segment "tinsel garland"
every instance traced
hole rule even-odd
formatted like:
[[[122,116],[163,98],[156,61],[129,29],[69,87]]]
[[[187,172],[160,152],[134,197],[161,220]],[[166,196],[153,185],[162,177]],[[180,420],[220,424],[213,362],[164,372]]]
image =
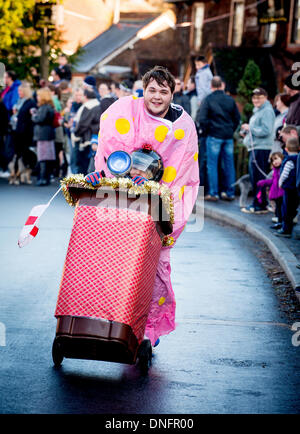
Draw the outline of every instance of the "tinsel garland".
[[[174,238],[171,236],[167,235],[162,238],[162,245],[165,246],[172,246],[174,243]]]
[[[140,186],[135,185],[131,179],[127,178],[102,178],[97,186],[94,186],[86,181],[84,174],[74,174],[64,178],[60,181],[65,199],[70,206],[75,206],[77,201],[73,198],[68,190],[68,186],[71,184],[76,184],[86,189],[96,190],[100,187],[110,187],[116,189],[127,189],[129,194],[133,194],[138,195],[151,193],[152,194],[156,194],[160,196],[167,212],[170,218],[170,222],[174,224],[174,207],[173,196],[169,188],[154,181],[148,181]]]

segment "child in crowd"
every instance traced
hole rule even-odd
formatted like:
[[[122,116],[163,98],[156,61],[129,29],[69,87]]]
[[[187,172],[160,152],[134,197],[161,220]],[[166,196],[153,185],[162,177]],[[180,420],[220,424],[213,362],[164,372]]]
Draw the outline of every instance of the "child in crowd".
[[[275,235],[290,238],[293,230],[293,220],[296,216],[299,203],[299,198],[296,186],[296,174],[297,158],[299,150],[299,139],[295,137],[289,137],[286,142],[286,149],[287,155],[284,159],[281,166],[281,171],[279,181],[279,187],[283,189],[284,193],[282,207],[282,228],[278,230]]]
[[[270,228],[274,229],[280,229],[282,226],[282,215],[281,210],[284,192],[282,188],[279,187],[280,169],[284,158],[284,155],[280,152],[273,152],[270,156],[271,165],[273,170],[272,176],[273,177],[258,181],[257,186],[259,190],[257,195],[257,199],[259,203],[261,202],[262,190],[263,188],[270,187],[268,196],[269,200],[273,200],[275,203],[275,214],[278,220],[278,222]]]

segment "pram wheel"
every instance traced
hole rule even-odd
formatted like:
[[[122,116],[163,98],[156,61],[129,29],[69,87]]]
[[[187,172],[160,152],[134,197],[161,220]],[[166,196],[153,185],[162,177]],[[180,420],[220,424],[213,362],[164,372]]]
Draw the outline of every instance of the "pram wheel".
[[[62,346],[60,342],[59,342],[56,337],[53,342],[52,350],[52,354],[53,362],[55,367],[59,367],[60,366],[62,362],[64,357],[63,355]]]
[[[151,364],[152,356],[152,348],[150,340],[146,339],[145,340],[144,339],[139,347],[137,357],[138,361],[137,364],[139,368],[142,375],[147,375],[149,368]]]

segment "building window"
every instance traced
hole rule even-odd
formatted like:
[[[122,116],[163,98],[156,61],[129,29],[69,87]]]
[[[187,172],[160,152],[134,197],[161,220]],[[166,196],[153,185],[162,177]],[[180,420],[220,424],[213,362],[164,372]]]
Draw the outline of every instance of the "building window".
[[[205,7],[204,3],[196,3],[194,6],[194,18],[195,16],[194,23],[194,49],[198,51],[201,47],[202,43],[202,35],[204,16]]]
[[[294,43],[300,43],[300,0],[294,0],[293,23],[292,21],[292,33],[291,42]]]
[[[240,46],[242,42],[243,31],[244,23],[244,18],[245,8],[244,1],[239,1],[233,0],[232,4],[231,15],[231,34],[229,40],[229,45],[238,46]]]
[[[264,44],[267,45],[272,45],[275,43],[276,39],[277,27],[277,23],[271,23],[263,26],[264,28]]]

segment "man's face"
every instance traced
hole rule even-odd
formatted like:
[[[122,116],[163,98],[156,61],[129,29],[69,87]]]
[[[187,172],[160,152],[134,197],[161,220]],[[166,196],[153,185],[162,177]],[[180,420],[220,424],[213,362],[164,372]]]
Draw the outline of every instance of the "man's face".
[[[101,84],[100,84],[98,89],[99,91],[100,97],[104,97],[105,95],[109,94],[109,90],[108,86],[104,83],[103,83]]]
[[[13,82],[10,76],[6,73],[4,75],[4,81],[6,86],[11,86],[11,85]]]
[[[284,143],[286,144],[288,139],[292,137],[296,137],[297,139],[298,135],[298,134],[296,130],[292,130],[289,132],[288,133],[283,131],[284,130],[281,130],[280,135],[281,138]]]
[[[187,83],[187,90],[190,91],[194,90],[195,88],[195,84],[190,78]]]
[[[201,61],[195,61],[195,66],[196,70],[197,70],[201,68],[205,65],[205,63]]]
[[[293,96],[298,93],[299,93],[299,91],[294,89],[289,88],[287,85],[284,85],[284,89],[285,93],[286,93],[290,96],[292,97]]]
[[[180,79],[176,78],[175,81],[175,88],[174,92],[177,93],[175,92],[180,92],[182,88],[182,83]]]
[[[266,101],[267,100],[266,96],[262,95],[253,95],[252,98],[252,102],[254,106],[258,108],[262,106]]]
[[[166,81],[160,86],[153,78],[149,83],[146,89],[144,89],[144,103],[147,110],[150,114],[159,117],[164,117],[168,110],[172,99],[172,95],[171,90]]]
[[[78,90],[75,92],[75,96],[74,98],[77,103],[81,103],[83,99],[83,92],[82,90]]]
[[[63,66],[67,64],[67,60],[64,56],[60,56],[58,60],[60,65]]]

